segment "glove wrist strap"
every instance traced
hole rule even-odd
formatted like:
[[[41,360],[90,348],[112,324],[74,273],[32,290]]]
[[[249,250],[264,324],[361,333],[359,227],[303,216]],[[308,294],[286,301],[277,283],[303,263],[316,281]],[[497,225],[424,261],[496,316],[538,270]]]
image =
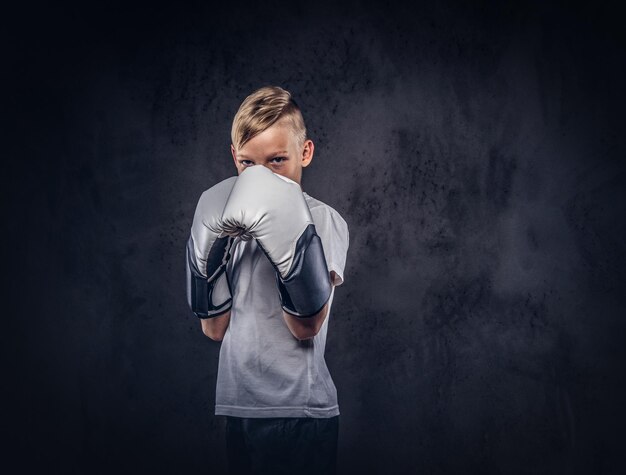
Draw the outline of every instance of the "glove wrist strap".
[[[309,318],[319,313],[330,298],[332,287],[321,240],[317,234],[314,225],[310,224],[299,238],[297,243],[293,262],[289,274],[283,279],[277,271],[277,283],[280,295],[282,308],[288,313],[301,318]]]

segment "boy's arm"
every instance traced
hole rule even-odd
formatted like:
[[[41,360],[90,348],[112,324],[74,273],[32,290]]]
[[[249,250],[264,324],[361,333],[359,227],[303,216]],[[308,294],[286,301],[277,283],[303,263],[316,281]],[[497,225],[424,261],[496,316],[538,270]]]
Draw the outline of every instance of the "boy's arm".
[[[288,313],[283,310],[283,317],[291,333],[299,340],[305,340],[310,339],[317,335],[323,324],[327,314],[328,307],[328,303],[326,303],[318,314],[311,317],[301,318],[296,317]],[[330,271],[331,282],[335,282],[335,271]]]
[[[205,335],[211,339],[215,341],[222,341],[229,324],[230,320],[231,311],[229,310],[222,315],[216,317],[205,319],[201,319],[202,330]]]

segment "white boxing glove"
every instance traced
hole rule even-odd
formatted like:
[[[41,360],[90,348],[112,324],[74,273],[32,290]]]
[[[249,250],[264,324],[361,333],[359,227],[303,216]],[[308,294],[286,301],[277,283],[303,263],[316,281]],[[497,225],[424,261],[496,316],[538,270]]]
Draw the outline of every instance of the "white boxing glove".
[[[257,240],[259,245],[275,268],[282,308],[287,312],[298,317],[311,317],[318,313],[330,298],[332,288],[320,237],[317,235],[311,214],[299,184],[288,178],[274,173],[263,165],[256,165],[247,168],[239,175],[224,209],[221,221],[221,230],[232,236],[248,235]]]
[[[209,318],[217,316],[229,310],[232,304],[232,298],[229,280],[225,270],[230,254],[233,238],[222,232],[220,225],[223,210],[237,177],[230,177],[202,193],[196,208],[190,235],[187,243],[186,258],[187,282],[187,300],[192,311],[200,318]]]

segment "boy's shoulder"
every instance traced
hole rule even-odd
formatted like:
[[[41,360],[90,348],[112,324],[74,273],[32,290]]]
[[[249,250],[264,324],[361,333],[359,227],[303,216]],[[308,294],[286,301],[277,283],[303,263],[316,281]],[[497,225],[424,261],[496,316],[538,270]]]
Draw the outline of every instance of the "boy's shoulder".
[[[303,192],[308,206],[312,214],[325,214],[336,220],[341,222],[347,226],[347,224],[339,212],[329,205],[309,195],[305,192]]]

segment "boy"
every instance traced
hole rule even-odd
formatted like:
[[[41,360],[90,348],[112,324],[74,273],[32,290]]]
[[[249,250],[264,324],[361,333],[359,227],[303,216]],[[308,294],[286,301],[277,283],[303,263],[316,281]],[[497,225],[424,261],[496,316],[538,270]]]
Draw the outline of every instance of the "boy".
[[[315,145],[307,136],[302,114],[289,92],[279,87],[262,87],[246,98],[235,115],[231,132],[231,152],[238,174],[204,192],[197,206],[187,251],[188,297],[191,308],[201,318],[202,330],[211,340],[222,341],[217,378],[215,415],[225,415],[228,458],[231,473],[308,473],[323,474],[335,472],[339,413],[336,389],[324,360],[325,342],[335,286],[342,284],[349,239],[347,224],[337,211],[301,190],[302,169],[311,164]]]

